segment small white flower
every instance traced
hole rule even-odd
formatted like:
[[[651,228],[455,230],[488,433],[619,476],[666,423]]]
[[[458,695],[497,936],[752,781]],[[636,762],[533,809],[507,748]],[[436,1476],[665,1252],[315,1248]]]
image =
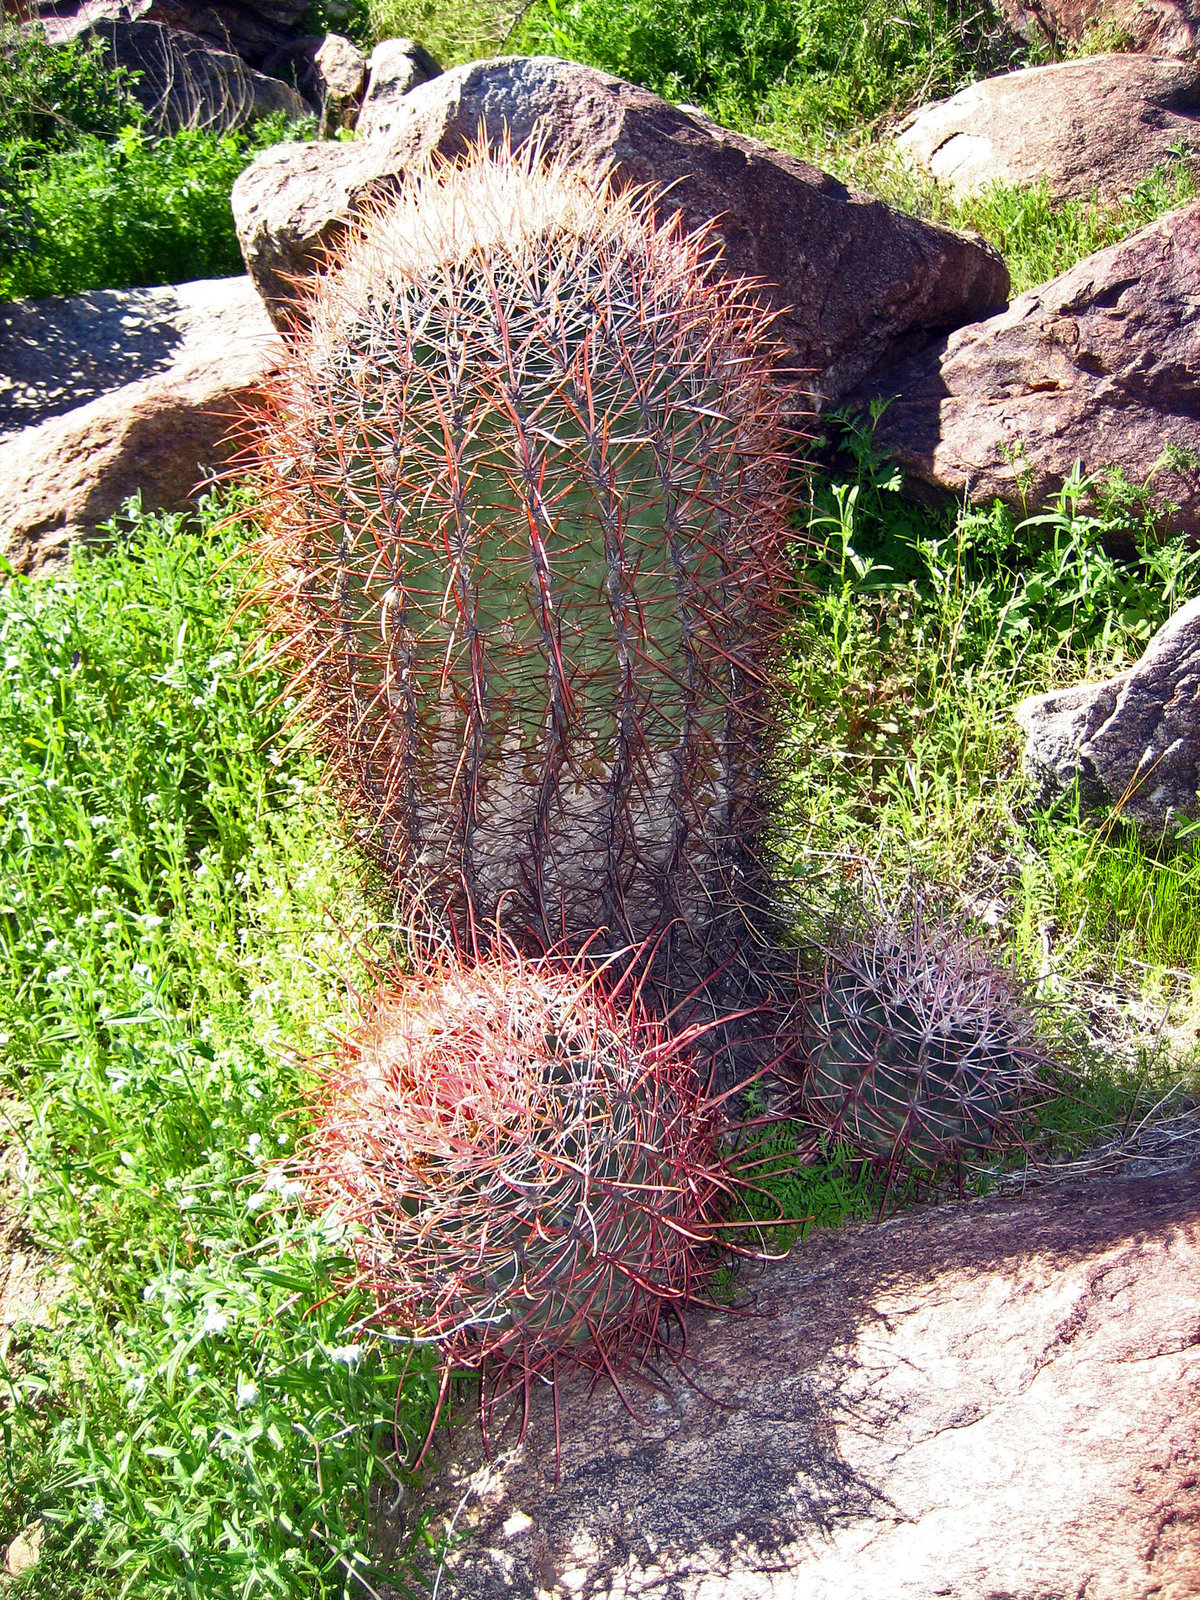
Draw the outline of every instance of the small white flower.
[[[239,1378],[237,1388],[236,1402],[239,1409],[245,1406],[252,1405],[257,1401],[259,1394],[258,1386],[251,1380]]]
[[[330,1359],[336,1364],[345,1366],[349,1371],[354,1371],[363,1357],[362,1345],[352,1344],[347,1346],[336,1347],[330,1350]]]
[[[86,1514],[93,1523],[100,1523],[104,1521],[106,1514],[106,1505],[102,1499],[96,1498],[89,1503],[86,1510]]]
[[[248,1143],[248,1147],[249,1155],[253,1158],[257,1153],[262,1141],[262,1134],[255,1132],[249,1136]]]
[[[186,1376],[190,1379],[194,1379],[200,1371],[198,1363],[189,1363],[186,1369]]]
[[[220,1334],[225,1332],[228,1325],[228,1316],[223,1312],[216,1309],[210,1309],[206,1314],[202,1330],[206,1334]]]

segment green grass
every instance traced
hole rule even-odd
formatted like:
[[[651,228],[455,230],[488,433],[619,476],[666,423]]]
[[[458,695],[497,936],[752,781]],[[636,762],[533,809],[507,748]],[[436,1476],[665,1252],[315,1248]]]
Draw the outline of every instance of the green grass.
[[[366,0],[370,35],[374,40],[404,36],[417,39],[446,68],[520,47],[510,37],[525,7],[520,0]]]
[[[301,1123],[306,1063],[346,1018],[346,983],[361,975],[350,940],[371,930],[341,827],[317,789],[314,762],[289,746],[274,676],[250,670],[261,650],[253,612],[237,613],[239,529],[217,530],[215,505],[196,531],[171,518],[140,518],[111,553],[77,557],[69,577],[13,583],[0,601],[0,1004],[5,1102],[27,1161],[27,1227],[68,1276],[45,1329],[18,1328],[2,1345],[5,1498],[0,1543],[36,1514],[48,1519],[47,1552],[23,1592],[75,1598],[362,1595],[348,1573],[369,1570],[369,1501],[394,1494],[393,1406],[402,1438],[411,1441],[426,1414],[425,1361],[419,1356],[397,1402],[404,1360],[360,1326],[370,1306],[359,1291],[334,1292],[348,1264],[344,1236],[305,1217],[272,1164],[290,1151]]]
[[[130,73],[110,69],[98,41],[52,48],[39,30],[27,31],[7,17],[0,22],[0,300],[177,282],[244,271],[229,203],[233,182],[260,149],[285,139],[312,137],[311,124],[289,125],[280,114],[247,130],[225,133],[187,129],[159,138],[150,133],[143,109],[130,92]]]
[[[13,247],[0,258],[0,299],[80,293],[87,290],[183,282],[205,277],[233,276],[244,270],[229,203],[233,182],[258,151],[285,138],[306,136],[312,131],[301,125],[289,129],[282,116],[274,116],[249,131],[222,135],[187,129],[167,137],[151,138],[138,126],[127,127],[113,140],[86,133],[70,148],[39,153],[14,172],[6,215],[0,217],[0,238],[9,238]]]
[[[850,852],[867,861],[931,851],[954,881],[965,883],[980,849],[1020,863],[1022,872],[1054,878],[1039,842],[1044,827],[1030,808],[1019,770],[1019,736],[1010,710],[1025,693],[1117,670],[1136,658],[1169,612],[1200,590],[1200,556],[1166,531],[1144,492],[1114,474],[1086,480],[1076,471],[1050,508],[1020,518],[1004,508],[933,513],[904,500],[900,475],[872,458],[868,429],[847,423],[842,471],[815,478],[806,531],[814,551],[803,572],[813,591],[797,626],[792,649],[793,718],[782,762],[787,799],[785,838],[797,875]],[[1121,849],[1120,834],[1074,829],[1070,851],[1094,868]],[[1107,548],[1117,536],[1138,552],[1132,561],[1117,559]],[[1186,840],[1171,853],[1175,873],[1194,847]],[[1014,899],[1014,916],[1033,917],[1029,896]],[[1065,886],[1070,875],[1064,862],[1055,869]]]
[[[887,5],[880,0],[717,0],[701,6],[686,0],[536,0],[515,37],[520,46],[591,63],[675,99],[698,103],[731,127],[779,124],[815,146],[904,105],[947,93],[1011,57],[1013,45],[998,32],[986,11],[970,12],[941,0],[925,5]]]

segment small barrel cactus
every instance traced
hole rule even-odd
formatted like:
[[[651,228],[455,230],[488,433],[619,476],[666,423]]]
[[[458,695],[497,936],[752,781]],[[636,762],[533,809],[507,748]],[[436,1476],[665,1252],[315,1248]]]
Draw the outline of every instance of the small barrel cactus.
[[[351,788],[369,848],[469,949],[473,930],[501,916],[506,931],[532,953],[566,941],[577,949],[603,929],[609,951],[667,929],[661,950],[692,953],[680,973],[685,988],[728,959],[757,881],[774,655],[787,610],[792,565],[783,524],[785,442],[796,425],[772,373],[776,351],[752,285],[716,276],[712,238],[657,221],[648,198],[583,180],[537,153],[479,148],[462,163],[418,174],[356,229],[310,289],[291,355],[271,389],[252,444],[264,491],[266,589],[303,697]]]
[[[314,1126],[299,1162],[310,1205],[353,1222],[361,1281],[374,1289],[380,1323],[440,1346],[446,1369],[463,1366],[521,1378],[570,1362],[610,1374],[660,1341],[664,1315],[686,1303],[711,1273],[716,1204],[732,1183],[716,1150],[719,1118],[697,1092],[696,1039],[670,1036],[643,1011],[639,998],[586,959],[521,958],[500,947],[470,965],[444,952],[378,993],[315,1097]]]
[[[917,907],[910,919],[894,919],[830,949],[811,1010],[810,1063],[803,1096],[806,1111],[834,1135],[893,1173],[902,1159],[922,1169],[999,1152],[1017,1142],[1047,1054],[1036,1038],[1034,1014],[1017,979],[998,967],[983,945],[950,922],[926,919]]]

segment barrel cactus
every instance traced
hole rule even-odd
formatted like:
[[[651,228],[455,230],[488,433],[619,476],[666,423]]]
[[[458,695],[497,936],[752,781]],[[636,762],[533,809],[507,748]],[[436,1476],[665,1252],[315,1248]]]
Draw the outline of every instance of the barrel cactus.
[[[831,1133],[892,1173],[902,1159],[922,1169],[999,1152],[1019,1141],[1047,1054],[1035,1035],[1035,1016],[1018,980],[998,966],[983,945],[951,921],[925,918],[918,907],[909,918],[891,918],[831,948],[811,1009],[812,1034],[803,1103],[811,1116]]]
[[[717,1203],[732,1183],[717,1150],[719,1117],[698,1091],[697,1039],[668,1033],[644,1012],[639,997],[585,959],[524,958],[501,946],[469,964],[445,952],[385,985],[370,1003],[315,1096],[313,1128],[299,1162],[310,1206],[353,1223],[360,1280],[374,1289],[380,1324],[440,1346],[445,1369],[491,1369],[501,1389],[567,1362],[612,1374],[662,1340],[664,1317],[694,1296],[711,1272]]]
[[[787,608],[792,566],[784,530],[784,444],[797,425],[773,373],[776,351],[753,285],[716,275],[713,238],[658,219],[647,196],[584,180],[536,152],[478,148],[461,163],[420,173],[358,225],[308,292],[291,354],[270,391],[252,443],[264,492],[264,584],[303,698],[350,787],[368,848],[469,947],[473,929],[500,919],[527,951],[603,937],[610,951],[658,931],[686,986],[727,959],[757,890],[776,647]]]

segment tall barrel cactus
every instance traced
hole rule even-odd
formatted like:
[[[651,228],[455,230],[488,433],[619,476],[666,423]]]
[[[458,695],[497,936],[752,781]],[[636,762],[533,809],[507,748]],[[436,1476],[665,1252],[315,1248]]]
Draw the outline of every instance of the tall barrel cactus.
[[[357,229],[307,296],[304,329],[270,394],[254,447],[265,488],[267,584],[303,696],[347,779],[372,852],[466,940],[497,916],[527,946],[633,943],[662,930],[687,982],[727,959],[757,881],[773,662],[791,574],[783,520],[785,418],[768,321],[751,284],[717,277],[711,238],[657,220],[648,198],[574,177],[561,164],[481,146],[459,165],[419,174]]]

